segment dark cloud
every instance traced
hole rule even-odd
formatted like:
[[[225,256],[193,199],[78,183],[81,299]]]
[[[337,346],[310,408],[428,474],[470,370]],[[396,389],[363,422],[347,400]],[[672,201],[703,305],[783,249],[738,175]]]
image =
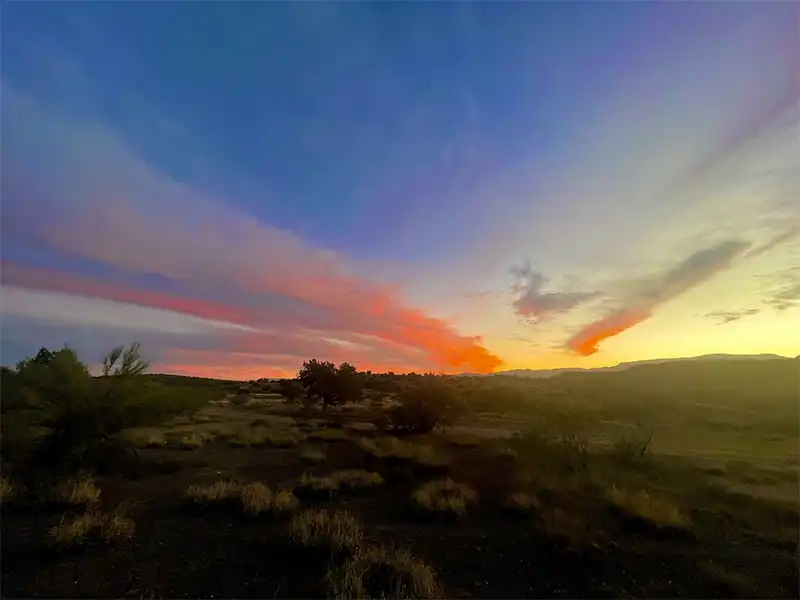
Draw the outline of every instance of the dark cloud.
[[[714,319],[721,325],[737,321],[745,317],[757,314],[762,311],[757,308],[748,308],[750,309],[736,310],[723,310],[711,311],[704,316]]]
[[[516,279],[513,289],[517,296],[513,304],[516,314],[526,318],[536,320],[567,312],[598,297],[598,292],[568,291],[544,291],[543,288],[547,280],[541,273],[533,270],[529,263],[519,266],[512,267],[512,273]]]

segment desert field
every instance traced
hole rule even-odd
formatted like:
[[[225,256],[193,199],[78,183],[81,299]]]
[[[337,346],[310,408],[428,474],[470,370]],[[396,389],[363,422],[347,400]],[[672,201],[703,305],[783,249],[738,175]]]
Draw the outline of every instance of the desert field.
[[[11,371],[3,373],[2,589],[4,597],[163,598],[457,597],[798,598],[798,445],[797,360],[767,364],[661,365],[615,373],[562,375],[543,381],[508,376],[437,378],[460,403],[442,424],[424,432],[392,429],[390,416],[417,380],[410,376],[363,375],[358,400],[323,406],[302,393],[286,398],[278,381],[232,382],[136,374],[127,419],[102,438],[104,447],[69,448],[84,460],[69,467],[36,451],[38,440],[47,439],[48,424],[22,418],[33,402],[5,402],[20,390]],[[425,402],[440,401],[433,392]]]

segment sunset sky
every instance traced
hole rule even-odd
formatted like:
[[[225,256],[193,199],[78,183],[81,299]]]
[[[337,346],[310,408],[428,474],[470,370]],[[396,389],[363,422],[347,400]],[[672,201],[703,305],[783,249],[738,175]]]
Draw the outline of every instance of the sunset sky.
[[[306,358],[346,361],[373,371],[487,372],[520,368],[593,367],[635,360],[719,353],[800,355],[800,2],[421,3],[19,2],[2,5],[0,125],[2,134],[0,351],[3,364],[12,364],[41,347],[71,345],[92,365],[112,346],[138,339],[159,372],[242,379],[292,375]]]

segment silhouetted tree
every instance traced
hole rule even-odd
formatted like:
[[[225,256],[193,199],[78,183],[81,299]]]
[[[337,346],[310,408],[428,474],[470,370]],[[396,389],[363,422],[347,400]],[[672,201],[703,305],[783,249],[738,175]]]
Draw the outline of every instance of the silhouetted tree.
[[[330,361],[321,362],[313,359],[305,362],[298,374],[297,379],[304,388],[309,399],[321,402],[324,411],[330,406],[360,400],[362,391],[362,381],[355,367],[348,363],[341,363],[338,368]]]

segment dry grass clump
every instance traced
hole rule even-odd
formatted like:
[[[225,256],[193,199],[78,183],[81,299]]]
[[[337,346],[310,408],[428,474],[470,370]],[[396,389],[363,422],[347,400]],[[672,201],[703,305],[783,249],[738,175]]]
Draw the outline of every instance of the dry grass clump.
[[[316,447],[306,447],[301,451],[300,457],[303,462],[311,464],[322,463],[326,462],[327,458],[324,448]]]
[[[339,487],[343,490],[352,491],[359,491],[368,489],[383,485],[385,483],[383,478],[379,473],[362,470],[353,469],[349,470],[338,471],[332,474],[331,479],[338,483]]]
[[[342,429],[337,429],[328,428],[316,430],[308,435],[309,439],[328,442],[344,440],[348,438],[348,434],[346,430]],[[332,427],[329,423],[326,427]]]
[[[97,486],[95,478],[89,475],[85,475],[77,478],[71,478],[57,485],[53,493],[53,500],[60,504],[65,504],[74,507],[87,507],[96,505],[100,501],[101,491]]]
[[[202,485],[196,484],[189,486],[186,492],[186,497],[195,504],[208,505],[231,502],[239,498],[242,491],[242,485],[232,480],[221,480],[209,485]]]
[[[466,515],[470,507],[477,502],[477,493],[469,486],[457,483],[448,478],[441,480],[428,482],[415,490],[412,494],[412,505],[423,514],[429,514],[452,519],[459,519]]]
[[[505,510],[508,515],[514,517],[519,517],[523,518],[532,516],[537,513],[540,508],[540,504],[538,499],[535,495],[531,495],[520,492],[516,492],[508,496],[504,505]]]
[[[259,482],[248,484],[241,488],[240,497],[244,512],[251,516],[256,516],[270,511],[272,506],[273,494],[269,487]]]
[[[339,599],[384,598],[441,598],[443,593],[436,573],[429,565],[406,550],[387,549],[383,547],[370,547],[361,550],[352,558],[346,561],[342,566],[329,569],[327,576],[327,582],[333,597]]]
[[[279,491],[273,495],[272,499],[271,508],[271,513],[278,515],[289,513],[295,510],[299,505],[299,500],[291,490],[284,489]]]
[[[137,448],[153,448],[162,447],[167,444],[167,440],[163,432],[157,429],[143,428],[141,429],[134,429],[126,432],[125,437]]]
[[[21,493],[21,489],[11,480],[5,477],[0,477],[0,505],[12,502],[18,499]]]
[[[297,497],[289,490],[274,492],[267,486],[260,482],[254,482],[243,484],[230,480],[221,480],[209,485],[192,485],[187,489],[186,496],[189,501],[197,505],[210,507],[214,506],[221,507],[241,508],[244,514],[253,517],[266,514],[281,515],[295,510],[299,503]]]
[[[390,459],[413,462],[426,467],[442,468],[450,465],[450,456],[440,451],[436,448],[428,444],[417,442],[407,442],[395,437],[388,436],[373,439],[363,438],[359,440],[358,445],[363,451],[379,459]]]
[[[688,520],[678,507],[666,500],[653,497],[644,489],[632,490],[612,486],[607,494],[608,499],[615,510],[622,514],[641,522],[645,522],[656,527],[667,528],[683,528],[688,524]]]
[[[194,450],[213,440],[216,437],[211,433],[207,431],[195,431],[178,439],[176,445],[179,449],[186,450]]]
[[[276,448],[287,448],[292,447],[304,440],[305,436],[297,430],[288,429],[286,430],[273,430],[260,427],[252,427],[254,428],[242,430],[229,440],[230,444],[237,447],[264,446],[268,446]]]
[[[348,513],[340,511],[332,512],[321,510],[306,510],[294,516],[289,525],[288,532],[292,542],[305,548],[320,550],[333,555],[355,555],[363,540],[363,531],[358,520]]]
[[[308,498],[323,499],[329,499],[335,497],[339,491],[340,487],[339,481],[331,477],[324,477],[311,475],[304,473],[299,480],[295,488],[295,492]]]
[[[107,514],[91,511],[86,513],[72,517],[63,517],[60,522],[49,530],[48,534],[51,544],[57,547],[66,548],[85,544],[91,541],[103,541],[107,543],[132,538],[136,529],[133,521],[119,513]]]
[[[297,497],[293,494],[291,490],[284,490],[274,493],[264,484],[256,482],[247,485],[242,488],[240,497],[244,513],[250,516],[257,516],[261,514],[282,515],[294,511],[300,503]]]

